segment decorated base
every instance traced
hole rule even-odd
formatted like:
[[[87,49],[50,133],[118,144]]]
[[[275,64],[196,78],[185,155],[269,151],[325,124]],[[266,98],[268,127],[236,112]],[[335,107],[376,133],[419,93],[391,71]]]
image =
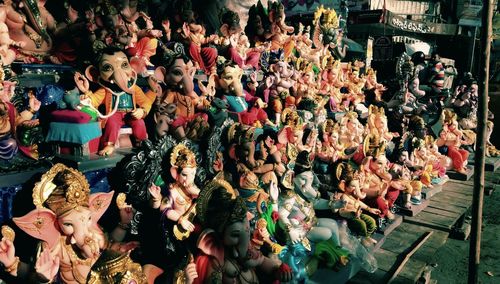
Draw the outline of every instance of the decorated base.
[[[433,188],[429,188],[425,187],[422,189],[422,198],[427,199],[429,199],[436,194],[442,191],[442,185],[434,185]]]
[[[466,174],[457,173],[456,171],[448,171],[447,174],[451,180],[452,179],[466,181],[470,179],[473,175],[474,174],[474,170],[473,166],[467,166],[467,169]]]
[[[406,216],[415,216],[423,210],[429,205],[429,200],[427,199],[422,199],[421,202],[421,204],[415,205],[416,204],[411,204],[411,208],[409,209],[399,206],[397,207],[398,211],[398,215],[399,214]]]
[[[87,156],[60,155],[56,155],[55,162],[61,162],[82,172],[105,168],[111,168],[115,166],[124,156],[116,151],[110,156],[100,156],[95,154],[91,154]]]

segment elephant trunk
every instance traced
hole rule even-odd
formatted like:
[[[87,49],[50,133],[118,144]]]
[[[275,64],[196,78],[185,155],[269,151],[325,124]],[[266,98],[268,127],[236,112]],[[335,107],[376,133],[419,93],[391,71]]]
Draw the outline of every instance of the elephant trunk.
[[[235,96],[239,96],[238,97],[244,96],[243,91],[243,87],[241,83],[242,82],[234,82],[233,85]]]
[[[132,94],[133,92],[132,86],[135,85],[135,78],[133,84],[129,85],[131,77],[130,75],[125,72],[120,70],[116,70],[112,78],[113,78],[111,83],[113,83],[117,85],[121,90],[127,93]]]

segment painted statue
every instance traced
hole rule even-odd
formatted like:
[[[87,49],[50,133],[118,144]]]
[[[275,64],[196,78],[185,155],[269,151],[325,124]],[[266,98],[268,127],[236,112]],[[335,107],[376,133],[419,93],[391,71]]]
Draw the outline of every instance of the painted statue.
[[[67,167],[62,164],[56,164],[46,173],[42,177],[41,181],[35,184],[33,191],[33,202],[36,208],[24,216],[13,219],[16,225],[30,236],[44,241],[43,249],[35,264],[35,271],[40,282],[54,281],[56,274],[63,283],[85,283],[90,272],[92,266],[99,258],[101,251],[109,247],[124,252],[135,247],[135,244],[129,243],[120,247],[109,242],[97,223],[110,204],[114,192],[90,194],[90,189],[85,176],[76,170]],[[11,275],[17,276],[21,279],[26,276],[26,268],[20,268],[28,264],[21,263],[15,255],[14,239],[13,230],[9,235],[9,230],[4,228],[0,256],[0,260]],[[145,283],[144,278],[138,278],[136,283]],[[130,224],[123,224],[114,230],[119,230]]]
[[[111,155],[114,151],[120,128],[124,125],[129,125],[132,129],[132,135],[136,140],[137,144],[146,139],[147,135],[144,119],[150,110],[153,103],[156,97],[156,93],[149,90],[146,94],[136,85],[137,73],[133,70],[125,53],[118,49],[111,47],[102,50],[95,61],[95,65],[88,66],[85,72],[85,77],[79,73],[75,73],[75,80],[78,88],[83,94],[83,101],[87,100],[89,105],[96,109],[103,103],[105,107],[106,115],[101,117],[106,119],[103,134],[101,137],[99,155]],[[92,93],[89,88],[89,80],[98,84],[100,88]]]
[[[194,283],[259,283],[259,278],[266,283],[270,283],[276,280],[286,282],[292,279],[291,269],[285,264],[267,257],[251,246],[251,234],[247,210],[245,203],[228,182],[220,178],[216,178],[205,186],[198,199],[196,209],[200,221],[204,229],[198,239],[197,245],[201,252],[196,259],[197,277]],[[257,277],[256,270],[259,269],[261,277]]]

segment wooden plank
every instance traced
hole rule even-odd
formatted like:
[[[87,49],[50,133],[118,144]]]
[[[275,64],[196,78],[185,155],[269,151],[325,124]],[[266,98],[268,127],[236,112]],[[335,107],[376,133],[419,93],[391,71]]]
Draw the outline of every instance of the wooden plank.
[[[363,270],[362,270],[347,282],[349,284],[374,284],[385,283],[386,279],[387,271],[385,271],[379,268],[379,269],[374,272],[375,273],[370,273]]]
[[[422,197],[426,199],[430,199],[435,195],[441,192],[442,192],[443,188],[444,187],[440,185],[436,185],[432,187],[434,188],[428,188],[426,187],[422,189]]]
[[[454,217],[458,214],[457,213],[448,211],[446,210],[442,210],[438,208],[431,207],[429,206],[423,211],[426,212],[433,214],[442,215],[440,216]]]
[[[404,284],[413,283],[415,282],[410,279],[406,278],[406,277],[399,276],[391,282],[393,283],[391,284]]]
[[[452,189],[465,190],[469,189],[473,186],[473,182],[461,182],[453,180],[453,181],[448,182],[444,187],[444,189]]]
[[[433,233],[433,231],[429,231],[420,238],[419,239],[412,247],[412,248],[409,252],[405,254],[404,258],[402,260],[396,268],[389,279],[388,283],[391,283],[398,275],[403,269],[404,268],[406,263],[410,260],[411,256],[422,246]],[[417,266],[415,263],[413,266]]]
[[[431,202],[431,204],[440,203],[455,204],[457,200],[458,199],[464,199],[466,200],[471,197],[467,196],[463,196],[460,198],[460,196],[457,196],[451,193],[449,194],[445,194],[445,191],[438,195],[440,196],[435,196],[434,198],[430,200]],[[459,202],[461,201],[459,200],[458,204],[462,204],[463,206],[463,202]],[[468,201],[469,203],[471,202],[469,201]]]
[[[500,158],[498,157],[485,157],[485,171],[492,172],[496,171],[500,166]],[[471,157],[469,157],[468,162],[469,165],[473,165],[475,164],[474,155],[471,155]]]
[[[395,253],[391,251],[382,248],[380,249],[374,253],[374,256],[377,260],[377,264],[379,269],[381,269],[385,271],[390,271],[394,263],[398,256],[398,253]]]
[[[450,182],[444,186],[444,191],[449,190],[456,191],[460,191],[469,192],[473,186],[473,185],[471,182],[470,184],[460,183]]]
[[[398,280],[399,278],[408,279],[411,281],[407,282],[397,282],[393,281],[388,283],[415,283],[423,272],[427,264],[427,263],[418,259],[416,259],[412,256],[408,261],[399,274],[395,280]]]
[[[430,200],[431,204],[442,203],[446,204],[450,204],[458,206],[467,208],[469,207],[471,202],[470,201],[466,202],[468,200],[461,200],[450,195],[445,195],[443,194],[438,197],[433,198],[435,199]]]
[[[462,208],[464,207],[459,207],[447,204],[439,203],[432,204],[432,203],[427,207],[430,208],[431,208],[449,212],[451,213],[462,214],[466,209]]]
[[[453,218],[442,216],[437,216],[436,214],[433,218],[433,214],[422,212],[419,216],[415,217],[405,217],[405,222],[407,222],[423,226],[426,226],[438,230],[449,232],[453,226],[462,215],[457,215],[457,217]]]
[[[470,194],[467,192],[455,190],[447,190],[443,192],[442,192],[444,196],[459,197],[459,198],[468,199],[472,199],[473,194]]]
[[[374,252],[380,249],[381,247],[384,243],[387,238],[387,236],[376,232],[370,236],[378,242],[369,248],[368,249],[369,252]]]
[[[431,213],[427,212],[420,212],[422,213],[415,217],[411,217],[409,218],[414,218],[414,220],[418,220],[427,221],[435,224],[448,225],[453,225],[454,223],[460,216],[457,215],[456,217],[444,216]],[[454,222],[451,224],[449,223]]]
[[[411,208],[409,209],[404,207],[398,206],[397,207],[398,213],[402,215],[409,216],[415,216],[419,214],[421,212],[429,205],[430,201],[426,199],[422,199],[421,202],[421,204],[415,205],[416,204],[411,204]]]
[[[444,187],[443,190],[443,192],[460,192],[464,194],[469,194],[473,192],[472,190],[473,186],[472,184],[466,184],[454,183],[450,183],[449,185]]]
[[[413,224],[407,223],[403,223],[398,229],[399,232],[410,233],[416,235],[421,235],[428,231],[427,229]]]
[[[398,254],[401,254],[417,240],[421,234],[420,234],[401,232],[397,230],[392,233],[389,239],[388,237],[382,247],[382,249]]]
[[[472,195],[467,195],[460,192],[459,192],[448,191],[444,192],[442,196],[445,196],[453,198],[458,200],[462,200],[470,202],[472,199]]]

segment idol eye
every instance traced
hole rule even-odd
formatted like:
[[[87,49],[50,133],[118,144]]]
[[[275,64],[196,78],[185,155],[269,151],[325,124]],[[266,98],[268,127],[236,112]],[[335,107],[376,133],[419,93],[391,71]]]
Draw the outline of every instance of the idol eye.
[[[70,223],[63,223],[63,226],[67,227],[71,227],[73,225]]]
[[[112,67],[110,64],[105,64],[106,65],[103,65],[102,69],[105,73],[106,72],[112,71],[113,68]]]
[[[123,62],[121,66],[123,69],[124,67],[124,69],[129,67],[129,63],[127,62]]]

